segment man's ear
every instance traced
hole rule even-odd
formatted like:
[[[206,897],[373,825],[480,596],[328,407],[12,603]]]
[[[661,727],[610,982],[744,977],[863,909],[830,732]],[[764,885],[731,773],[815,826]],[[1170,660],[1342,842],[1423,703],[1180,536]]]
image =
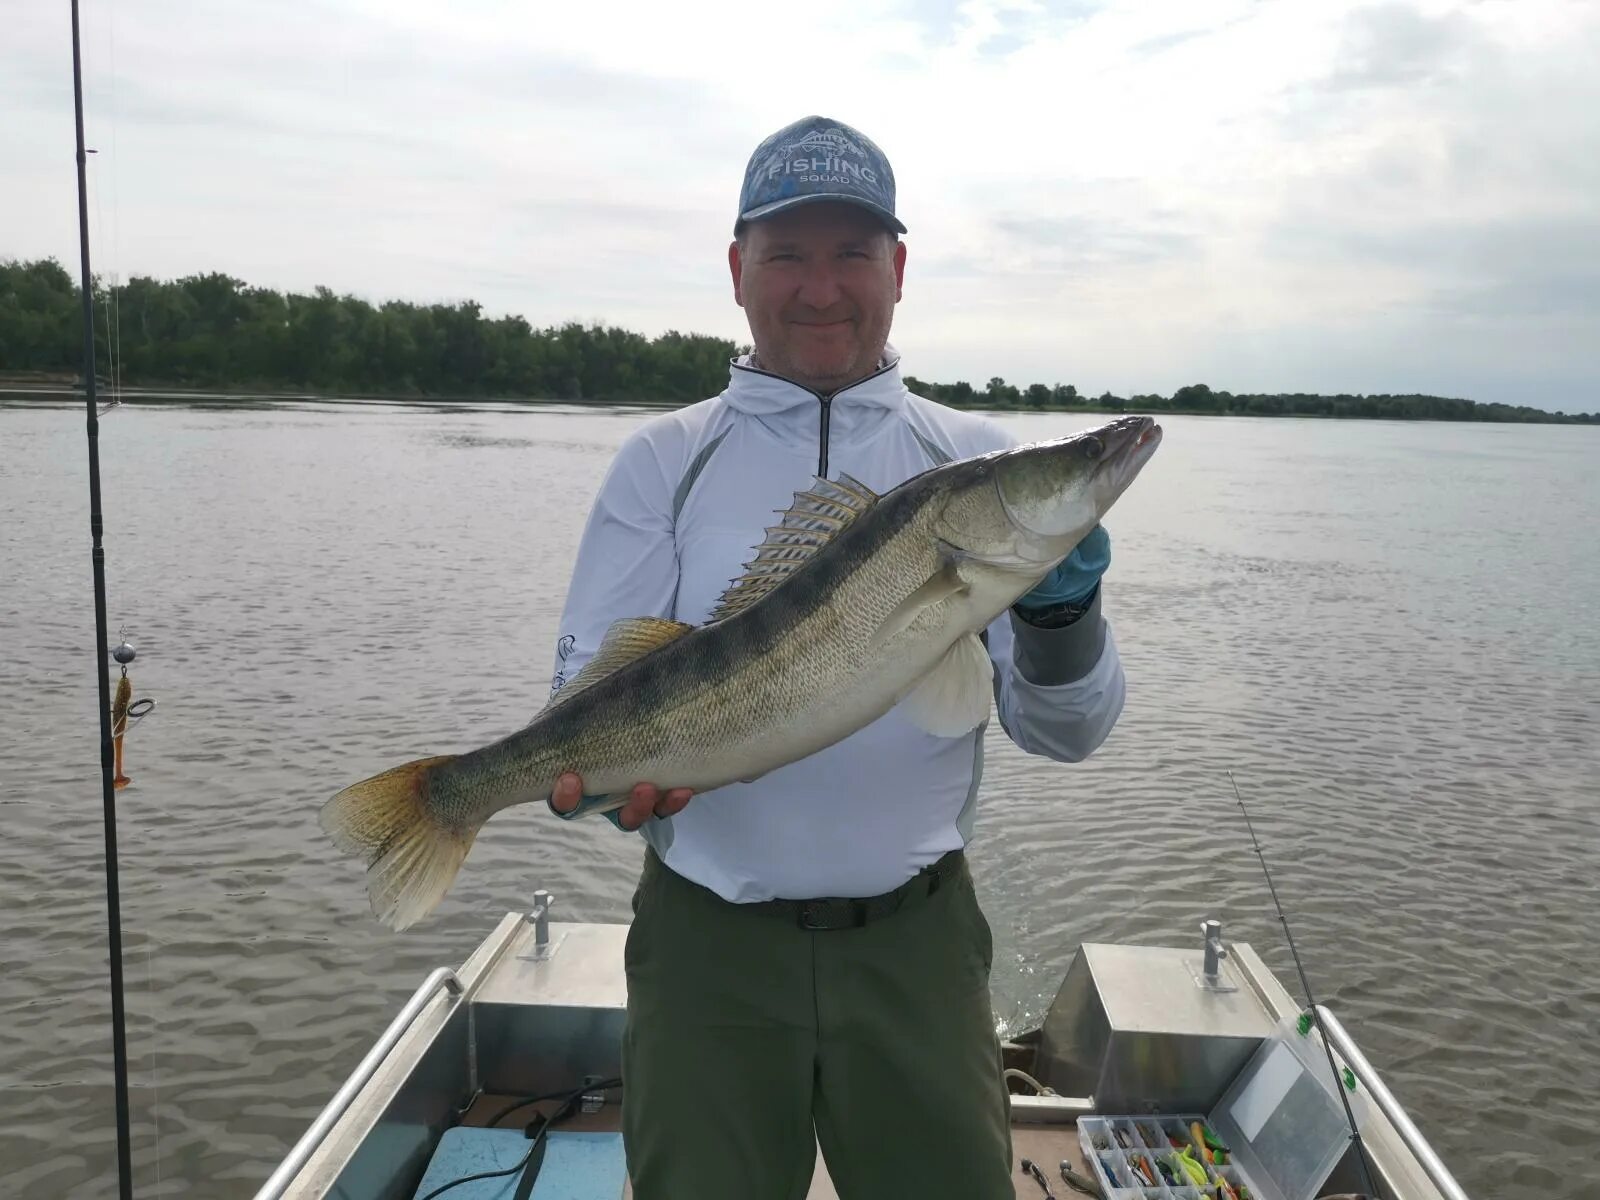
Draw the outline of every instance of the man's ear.
[[[742,260],[739,242],[735,239],[731,241],[728,250],[728,263],[733,284],[735,301],[742,308]]]

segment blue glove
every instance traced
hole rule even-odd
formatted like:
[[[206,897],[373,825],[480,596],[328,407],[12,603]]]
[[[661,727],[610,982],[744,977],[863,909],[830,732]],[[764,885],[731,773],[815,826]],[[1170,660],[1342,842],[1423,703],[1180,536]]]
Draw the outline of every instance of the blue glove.
[[[553,796],[547,797],[547,808],[557,817],[563,820],[572,820],[603,800],[604,796],[583,795],[576,809],[566,813],[556,810],[553,805]],[[613,808],[601,814],[617,828],[626,832],[637,832],[626,830],[620,823],[620,808]]]
[[[1015,607],[1027,614],[1066,604],[1084,604],[1090,600],[1110,562],[1110,536],[1102,525],[1097,524],[1060,564],[1032,590],[1015,602]]]

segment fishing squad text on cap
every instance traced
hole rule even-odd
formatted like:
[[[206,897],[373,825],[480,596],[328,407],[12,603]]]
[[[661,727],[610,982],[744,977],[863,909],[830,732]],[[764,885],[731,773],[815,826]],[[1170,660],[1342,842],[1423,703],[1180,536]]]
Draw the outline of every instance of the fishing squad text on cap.
[[[907,231],[895,214],[895,186],[892,168],[879,146],[846,123],[812,114],[770,135],[756,148],[747,165],[740,198],[738,223],[757,220],[802,204],[827,200],[847,202],[869,210],[899,235]]]

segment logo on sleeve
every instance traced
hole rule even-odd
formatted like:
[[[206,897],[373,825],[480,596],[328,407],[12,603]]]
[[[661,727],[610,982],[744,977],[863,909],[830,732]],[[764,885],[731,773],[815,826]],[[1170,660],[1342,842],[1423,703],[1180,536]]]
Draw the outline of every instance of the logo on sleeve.
[[[575,636],[569,634],[561,637],[558,642],[557,649],[558,668],[554,676],[551,692],[552,696],[558,692],[564,685],[566,681],[566,670],[565,665],[575,647]]]

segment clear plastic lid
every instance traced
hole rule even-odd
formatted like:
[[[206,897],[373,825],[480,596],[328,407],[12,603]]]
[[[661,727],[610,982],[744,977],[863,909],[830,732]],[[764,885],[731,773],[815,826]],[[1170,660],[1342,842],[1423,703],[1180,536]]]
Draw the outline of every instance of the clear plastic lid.
[[[1365,1098],[1334,1077],[1315,1027],[1303,1035],[1296,1022],[1284,1022],[1266,1039],[1209,1115],[1210,1126],[1228,1146],[1234,1160],[1256,1186],[1262,1200],[1312,1200],[1352,1143],[1350,1124],[1338,1094],[1343,1089],[1358,1128],[1365,1125]]]

